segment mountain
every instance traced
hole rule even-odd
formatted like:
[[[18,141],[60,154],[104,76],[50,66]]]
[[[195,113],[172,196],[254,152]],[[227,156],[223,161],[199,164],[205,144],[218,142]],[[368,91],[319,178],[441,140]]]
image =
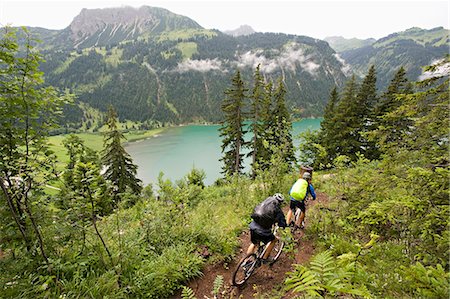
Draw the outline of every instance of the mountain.
[[[363,41],[354,39],[344,41],[362,46],[336,53],[327,42],[309,37],[276,33],[254,33],[249,35],[231,36],[216,30],[205,29],[187,17],[178,15],[164,9],[145,6],[137,9],[129,7],[102,9],[83,9],[67,28],[57,31],[31,27],[30,32],[38,34],[44,42],[38,46],[46,61],[40,66],[46,77],[46,82],[63,90],[67,89],[77,95],[77,105],[66,112],[66,120],[74,126],[83,120],[86,129],[98,126],[102,114],[111,105],[115,106],[121,121],[130,120],[144,127],[155,121],[164,123],[219,122],[222,118],[221,106],[225,90],[231,85],[231,77],[239,68],[245,81],[251,85],[253,72],[259,63],[264,79],[276,81],[281,76],[287,88],[286,101],[295,117],[321,116],[331,89],[335,86],[341,87],[353,72],[361,77],[365,76],[370,65],[375,64],[377,70],[379,91],[384,89],[400,66],[404,66],[410,79],[415,81],[421,72],[420,66],[427,65],[448,53],[448,30],[441,28],[429,30],[414,28],[387,36],[372,43],[371,39]],[[343,42],[341,38],[329,38],[328,42]]]
[[[341,52],[343,51],[350,50],[367,46],[369,46],[377,40],[372,38],[366,39],[359,39],[355,38],[347,39],[343,37],[339,36],[333,36],[331,37],[326,37],[324,40],[329,43],[332,48],[337,52]]]
[[[371,65],[375,65],[377,72],[377,84],[379,88],[385,87],[393,77],[394,73],[402,66],[406,69],[407,75],[410,80],[416,81],[422,73],[422,67],[432,64],[434,61],[442,58],[449,53],[449,30],[442,27],[439,27],[429,30],[417,28],[411,28],[405,31],[392,34],[378,40],[370,45],[363,47],[339,52],[340,57],[347,63],[356,74],[363,76]]]
[[[241,25],[240,27],[234,30],[230,30],[224,31],[225,34],[237,37],[238,36],[243,36],[252,34],[256,32],[251,26],[247,25]]]
[[[48,33],[40,47],[46,61],[41,67],[45,74],[47,83],[62,89],[67,89],[76,94],[79,108],[71,108],[67,121],[75,123],[81,118],[93,125],[92,116],[107,110],[110,104],[116,107],[120,119],[141,122],[155,121],[176,123],[199,122],[219,122],[222,117],[221,106],[225,89],[230,86],[233,73],[239,68],[246,82],[251,83],[254,70],[259,63],[265,79],[275,81],[282,76],[288,92],[285,99],[296,116],[320,116],[331,88],[336,85],[341,86],[346,79],[344,66],[326,42],[308,37],[273,33],[255,33],[250,35],[233,37],[216,30],[204,29],[191,19],[171,13],[166,10],[152,7],[83,10],[68,27],[58,32]]]
[[[80,49],[92,47],[111,46],[117,45],[122,42],[146,38],[168,31],[184,29],[201,29],[201,26],[191,19],[180,15],[175,14],[165,9],[155,7],[143,6],[139,8],[128,7],[95,9],[82,9],[79,15],[75,17],[70,25],[55,36],[51,42],[55,48],[64,49]]]

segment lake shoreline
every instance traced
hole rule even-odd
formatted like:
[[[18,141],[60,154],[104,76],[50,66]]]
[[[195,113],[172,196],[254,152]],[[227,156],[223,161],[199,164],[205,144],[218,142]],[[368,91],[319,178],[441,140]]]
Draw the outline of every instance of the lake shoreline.
[[[138,165],[137,175],[143,182],[146,185],[150,183],[157,184],[160,171],[164,173],[164,179],[168,179],[173,182],[182,178],[194,168],[204,170],[206,175],[204,182],[207,185],[213,184],[221,175],[222,164],[221,159],[223,154],[221,150],[222,140],[220,136],[219,125],[215,124],[208,124],[208,125],[196,123],[197,124],[171,126],[165,127],[163,129],[157,138],[147,138],[141,142],[127,142],[125,149],[132,157],[134,164]],[[315,130],[320,128],[320,123],[322,119],[303,119],[299,122],[293,122],[292,135],[296,150],[301,140],[297,137],[300,133],[309,129]],[[245,172],[250,171],[250,164],[246,159],[245,163]],[[247,139],[251,139],[251,134],[249,131]]]

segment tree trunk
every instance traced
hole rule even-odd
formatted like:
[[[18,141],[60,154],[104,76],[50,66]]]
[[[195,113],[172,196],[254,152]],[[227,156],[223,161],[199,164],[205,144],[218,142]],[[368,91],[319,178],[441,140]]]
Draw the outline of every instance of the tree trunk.
[[[29,239],[28,238],[26,232],[26,228],[22,222],[17,214],[13,201],[9,193],[8,194],[8,190],[4,184],[4,180],[0,177],[0,186],[2,190],[9,207],[12,215],[17,225],[25,243],[28,252],[29,252],[31,248]]]

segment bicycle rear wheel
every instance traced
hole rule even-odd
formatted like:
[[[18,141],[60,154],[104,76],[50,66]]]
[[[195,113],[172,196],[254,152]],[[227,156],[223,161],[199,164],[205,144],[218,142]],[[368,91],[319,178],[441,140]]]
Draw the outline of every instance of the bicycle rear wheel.
[[[247,255],[244,259],[241,260],[233,274],[232,280],[232,284],[235,286],[241,286],[247,281],[254,271],[258,266],[258,259],[255,253]]]

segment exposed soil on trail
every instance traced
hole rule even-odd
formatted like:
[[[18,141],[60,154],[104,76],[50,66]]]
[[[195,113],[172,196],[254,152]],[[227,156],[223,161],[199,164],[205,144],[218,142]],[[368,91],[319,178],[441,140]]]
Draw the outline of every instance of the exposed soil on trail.
[[[255,294],[264,294],[276,289],[283,288],[282,284],[286,277],[286,273],[294,269],[293,264],[304,264],[310,259],[314,252],[314,244],[304,237],[305,230],[298,230],[293,233],[295,244],[295,252],[287,254],[283,252],[277,262],[273,266],[263,265],[257,269],[245,284],[240,288],[232,286],[231,280],[234,271],[238,263],[245,255],[250,242],[249,230],[245,230],[240,236],[240,249],[235,259],[229,263],[220,263],[212,265],[207,265],[203,271],[203,276],[189,282],[187,286],[194,291],[196,298],[200,299],[215,298],[212,293],[214,281],[219,274],[224,277],[224,283],[221,292],[224,295],[217,298],[255,298]],[[324,202],[328,200],[327,194],[317,192],[317,197],[316,201],[309,200],[308,207],[312,206],[319,202]],[[171,298],[181,298],[181,291]],[[284,208],[285,215],[288,213],[289,205]],[[290,294],[281,298],[291,298]],[[306,225],[307,227],[308,212],[306,218]]]

